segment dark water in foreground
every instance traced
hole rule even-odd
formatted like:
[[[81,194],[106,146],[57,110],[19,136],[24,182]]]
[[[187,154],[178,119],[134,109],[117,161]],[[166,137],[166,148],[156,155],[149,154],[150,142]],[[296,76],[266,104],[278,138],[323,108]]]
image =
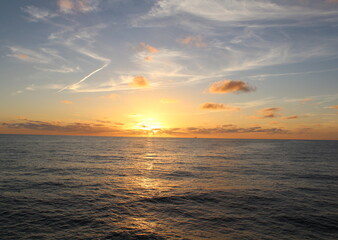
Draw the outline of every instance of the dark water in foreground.
[[[85,137],[0,135],[0,239],[277,239],[338,239],[338,141],[233,140],[205,139],[116,138]]]

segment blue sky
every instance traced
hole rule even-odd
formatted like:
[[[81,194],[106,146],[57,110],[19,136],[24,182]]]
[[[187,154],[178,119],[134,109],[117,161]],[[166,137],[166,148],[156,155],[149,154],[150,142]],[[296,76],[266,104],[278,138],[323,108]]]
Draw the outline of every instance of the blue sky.
[[[231,124],[235,129],[257,127],[264,129],[277,129],[290,133],[280,138],[337,138],[338,60],[338,1],[330,0],[275,1],[185,0],[105,0],[11,1],[2,1],[1,15],[0,58],[1,77],[0,84],[1,100],[0,107],[3,132],[34,130],[25,125],[8,125],[24,121],[44,121],[55,125],[58,121],[62,126],[78,122],[92,125],[97,115],[112,122],[118,121],[124,126],[121,133],[137,126],[154,125],[140,130],[165,129],[182,128],[215,129]],[[128,120],[128,115],[145,115],[157,119],[147,125],[144,120]],[[212,132],[207,136],[228,137],[224,133]],[[160,118],[173,119],[165,124],[156,123]],[[210,90],[218,84],[217,91]],[[96,112],[95,108],[100,108],[100,113]]]

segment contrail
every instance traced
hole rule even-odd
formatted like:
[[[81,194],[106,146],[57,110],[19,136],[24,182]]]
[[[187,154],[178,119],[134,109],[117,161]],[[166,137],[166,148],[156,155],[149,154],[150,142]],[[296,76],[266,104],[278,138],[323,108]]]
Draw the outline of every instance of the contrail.
[[[79,81],[73,84],[67,86],[59,90],[58,92],[61,92],[68,88],[70,88],[72,86],[77,85],[81,83],[94,74],[100,71],[106,67],[110,64],[110,61],[108,62],[101,67],[95,70],[87,75]]]

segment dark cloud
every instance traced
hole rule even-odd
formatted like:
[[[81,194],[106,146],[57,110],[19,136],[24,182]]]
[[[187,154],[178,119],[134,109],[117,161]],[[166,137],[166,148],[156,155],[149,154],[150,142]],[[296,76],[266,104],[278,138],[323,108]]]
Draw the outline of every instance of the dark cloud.
[[[242,81],[234,80],[221,80],[216,82],[207,90],[211,93],[220,93],[218,94],[227,93],[231,93],[250,92],[255,90],[255,88]]]
[[[217,134],[238,133],[259,133],[280,134],[285,134],[289,131],[281,128],[263,128],[259,126],[255,127],[241,128],[234,125],[228,124],[230,125],[224,125],[219,127],[211,128],[190,127],[186,128],[180,128],[162,129],[161,128],[160,133],[172,135],[176,135],[197,134],[209,134],[213,135]]]
[[[113,133],[118,131],[118,129],[108,126],[102,123],[84,123],[78,122],[66,124],[56,123],[55,122],[39,121],[24,119],[17,122],[8,122],[2,123],[2,126],[6,128],[19,129],[26,129],[42,131],[46,131],[66,133],[80,133],[89,134],[109,132]]]
[[[275,118],[280,116],[282,115],[276,113],[281,110],[281,109],[277,107],[273,107],[271,108],[266,108],[259,111],[258,110],[258,114],[261,116],[250,116],[250,118],[255,119],[260,119],[271,118]]]
[[[207,102],[209,103],[205,103],[200,106],[201,109],[212,110],[220,110],[233,111],[237,111],[240,109],[237,107],[232,107],[228,105],[226,105],[219,103],[211,103]]]
[[[297,119],[300,117],[297,115],[290,115],[292,116],[283,117],[283,119],[288,120]]]
[[[115,125],[108,125],[104,122],[88,123],[83,123],[79,122],[64,124],[66,123],[39,121],[24,119],[20,120],[11,122],[6,122],[1,124],[3,127],[13,129],[24,129],[58,133],[60,134],[64,133],[75,134],[93,134],[108,133],[112,135],[125,136],[136,136],[154,134],[159,136],[165,134],[175,136],[186,136],[198,134],[199,135],[222,135],[232,133],[257,133],[280,134],[285,134],[289,132],[281,128],[263,128],[259,126],[253,127],[243,128],[230,124],[220,126],[212,128],[193,127],[181,128],[170,128],[142,129],[123,129],[118,127],[117,125],[124,125],[116,122]]]

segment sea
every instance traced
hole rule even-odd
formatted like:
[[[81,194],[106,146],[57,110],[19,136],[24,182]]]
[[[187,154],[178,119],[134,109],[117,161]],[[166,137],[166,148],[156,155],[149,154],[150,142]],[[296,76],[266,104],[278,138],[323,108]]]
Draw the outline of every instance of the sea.
[[[74,136],[0,135],[0,240],[15,239],[134,239],[267,239],[279,240],[306,239],[338,239],[338,141],[217,139],[98,137]]]

